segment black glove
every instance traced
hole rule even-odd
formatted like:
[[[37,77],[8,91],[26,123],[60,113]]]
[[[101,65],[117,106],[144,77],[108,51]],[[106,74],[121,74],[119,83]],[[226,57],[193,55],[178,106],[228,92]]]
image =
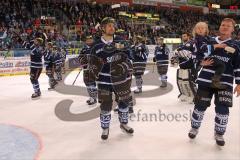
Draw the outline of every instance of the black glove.
[[[156,62],[156,58],[154,56],[153,61],[154,62]]]
[[[128,69],[122,64],[118,64],[114,66],[112,66],[110,73],[111,75],[115,77],[120,76],[126,73],[126,69]]]
[[[81,66],[83,66],[83,67],[88,65],[88,56],[86,55],[82,55],[80,56],[79,57],[79,61]]]
[[[91,81],[96,81],[96,79],[98,79],[100,71],[101,71],[104,64],[104,62],[101,58],[91,55],[89,55],[88,61],[89,61],[87,69],[89,70],[90,81],[93,82]]]

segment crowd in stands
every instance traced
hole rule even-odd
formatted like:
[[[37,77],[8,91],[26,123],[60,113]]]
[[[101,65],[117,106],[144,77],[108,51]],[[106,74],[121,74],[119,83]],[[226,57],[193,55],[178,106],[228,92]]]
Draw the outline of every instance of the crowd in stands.
[[[126,6],[115,9],[111,9],[111,5],[105,4],[97,4],[93,5],[85,2],[74,3],[70,3],[66,1],[60,1],[54,2],[50,0],[39,1],[33,0],[0,0],[0,49],[13,48],[21,48],[21,44],[19,40],[19,36],[23,39],[31,39],[39,33],[43,33],[50,40],[57,41],[58,44],[65,45],[69,37],[68,32],[64,33],[61,29],[55,29],[57,28],[49,29],[41,28],[41,15],[35,15],[34,8],[48,8],[61,10],[68,19],[66,23],[61,22],[56,24],[64,24],[65,28],[69,28],[73,24],[78,29],[73,40],[79,41],[82,35],[87,32],[89,33],[96,34],[97,30],[96,26],[105,16],[110,16],[116,19],[118,28],[123,29],[126,33],[132,37],[138,34],[148,38],[148,43],[154,43],[154,37],[158,36],[169,37],[179,37],[182,33],[191,31],[193,26],[199,21],[206,21],[209,23],[211,34],[216,36],[219,24],[223,16],[212,13],[204,15],[202,12],[192,11],[185,12],[178,9],[160,8],[149,6],[136,5],[132,6]],[[125,11],[129,13],[144,12],[160,15],[160,21],[155,21],[148,23],[141,21],[136,22],[130,18],[124,17],[118,15],[118,11]],[[236,16],[233,18],[238,22],[240,22],[240,18]],[[164,25],[160,23],[164,21]]]

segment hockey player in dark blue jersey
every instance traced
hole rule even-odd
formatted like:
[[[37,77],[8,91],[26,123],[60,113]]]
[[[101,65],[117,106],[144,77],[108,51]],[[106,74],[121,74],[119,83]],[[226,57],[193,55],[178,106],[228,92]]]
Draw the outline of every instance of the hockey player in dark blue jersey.
[[[89,70],[87,66],[88,66],[88,60],[91,50],[91,48],[93,44],[93,37],[90,35],[84,35],[82,40],[86,43],[85,44],[82,50],[80,51],[79,56],[79,60],[80,64],[83,69],[83,79],[85,84],[87,88],[88,93],[90,97],[87,101],[88,106],[89,105],[92,105],[97,103],[97,90],[95,81],[91,81],[89,75]]]
[[[163,43],[164,39],[163,37],[159,37],[158,39],[157,37],[157,46],[155,48],[154,56],[153,61],[157,63],[157,66],[158,72],[160,76],[161,83],[160,87],[164,88],[167,87],[167,75],[169,60],[169,52],[170,52],[167,46]]]
[[[54,62],[55,72],[57,77],[56,79],[57,81],[61,81],[62,79],[62,67],[63,59],[63,55],[61,51],[61,48],[56,46],[53,47],[55,48],[54,55]]]
[[[212,56],[225,63],[226,68],[221,78],[220,83],[226,85],[227,87],[223,89],[216,88],[212,87],[212,78],[215,72],[215,68],[216,67],[212,66],[213,60],[209,59],[204,60],[200,63],[203,67],[198,76],[197,81],[198,86],[197,93],[195,99],[195,105],[193,113],[192,112],[191,127],[192,127],[188,135],[191,139],[195,138],[199,131],[204,114],[206,110],[211,104],[211,100],[214,94],[215,98],[215,110],[216,114],[215,119],[215,137],[216,143],[220,146],[225,145],[225,141],[223,137],[227,126],[229,114],[229,107],[232,107],[233,87],[233,82],[235,78],[236,87],[235,87],[234,91],[239,97],[240,93],[240,52],[239,47],[235,41],[231,39],[232,34],[234,30],[235,21],[229,18],[225,18],[221,23],[219,30],[220,36],[215,38],[215,40],[213,44]]]
[[[101,110],[100,115],[100,120],[102,129],[103,129],[101,137],[104,141],[108,138],[109,132],[109,128],[111,119],[112,101],[112,92],[117,96],[118,109],[118,115],[120,124],[120,128],[125,132],[129,134],[133,134],[134,130],[128,126],[128,113],[129,107],[128,100],[131,93],[130,86],[131,88],[131,73],[130,71],[131,65],[129,62],[129,58],[130,54],[123,44],[123,40],[116,36],[114,36],[115,30],[115,20],[109,17],[105,17],[101,23],[101,27],[103,35],[100,39],[96,40],[92,48],[90,61],[89,64],[90,73],[94,72],[97,78],[98,98],[100,105]],[[93,62],[94,56],[97,61]],[[103,64],[99,66],[95,64]]]
[[[52,42],[48,42],[46,52],[45,50],[44,59],[44,63],[46,67],[46,73],[49,79],[49,90],[51,89],[55,89],[54,88],[57,84],[57,83],[54,77],[54,62],[55,64],[53,49],[53,44]]]
[[[187,68],[188,67],[190,68],[191,66],[196,73],[195,74],[197,77],[197,72],[200,70],[201,66],[201,61],[204,59],[211,58],[213,62],[211,66],[215,67],[215,72],[213,77],[212,78],[212,87],[222,89],[226,87],[225,85],[220,83],[221,75],[224,72],[225,68],[225,64],[213,56],[211,55],[212,49],[213,48],[212,45],[211,39],[212,38],[208,37],[209,30],[208,29],[208,25],[204,22],[198,22],[195,26],[193,30],[193,34],[194,38],[192,41],[194,48],[191,55],[190,56],[187,61],[183,62],[181,65]],[[179,52],[180,56],[185,56],[184,53],[184,51],[181,51]]]
[[[136,42],[134,47],[132,55],[133,57],[133,75],[135,76],[137,88],[137,89],[133,92],[137,94],[142,93],[142,87],[143,81],[142,77],[144,74],[147,62],[148,55],[149,53],[148,49],[145,44],[144,39],[142,36],[137,36],[136,38]]]
[[[193,30],[194,37],[196,48],[197,49],[195,54],[196,54],[195,64],[196,68],[200,65],[202,60],[205,59],[209,59],[209,58],[213,61],[212,66],[213,67],[215,68],[215,72],[213,77],[212,78],[212,87],[222,89],[226,87],[225,85],[220,83],[221,75],[224,73],[225,69],[225,64],[217,58],[215,57],[211,54],[213,46],[212,47],[212,43],[214,43],[214,40],[211,40],[210,36],[209,38],[208,35],[209,31],[207,23],[203,22],[198,22],[195,26]]]
[[[24,47],[31,50],[30,57],[30,79],[33,86],[34,92],[31,97],[34,99],[35,98],[37,98],[41,96],[41,92],[39,84],[38,79],[42,71],[43,64],[42,61],[42,57],[44,53],[43,40],[42,38],[35,38],[34,40],[29,42],[25,42],[23,43],[23,47]]]
[[[123,39],[127,41],[123,41],[124,46],[125,44],[125,49],[126,47],[129,51],[131,58],[130,58],[132,62],[133,58],[132,53],[132,49],[133,49],[131,45],[132,43],[131,41],[126,38],[128,36],[126,32],[124,30],[120,29],[119,29],[115,32],[115,36],[118,36]],[[134,99],[132,94],[129,98],[129,114],[135,113],[134,112],[133,108],[134,104]],[[118,109],[117,106],[114,110],[115,113],[118,113]],[[117,99],[116,100],[117,102]]]

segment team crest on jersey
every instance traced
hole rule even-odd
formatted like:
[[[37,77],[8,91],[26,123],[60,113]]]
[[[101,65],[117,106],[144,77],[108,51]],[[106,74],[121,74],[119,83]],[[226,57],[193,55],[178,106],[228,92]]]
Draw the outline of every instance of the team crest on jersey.
[[[97,50],[96,51],[97,54],[103,51],[103,48],[101,48]]]

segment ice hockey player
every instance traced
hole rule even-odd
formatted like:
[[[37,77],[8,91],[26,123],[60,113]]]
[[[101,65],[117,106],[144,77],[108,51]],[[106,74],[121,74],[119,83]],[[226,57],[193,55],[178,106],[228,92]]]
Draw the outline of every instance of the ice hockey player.
[[[162,37],[158,37],[157,40],[157,46],[155,48],[154,56],[153,61],[156,62],[157,66],[158,72],[160,76],[161,83],[160,87],[163,88],[167,87],[167,76],[169,61],[169,52],[170,52],[168,48],[164,42],[164,38]]]
[[[55,48],[54,55],[54,60],[55,72],[57,77],[56,79],[57,81],[61,81],[62,79],[62,69],[63,55],[61,51],[61,48],[56,46],[53,47]]]
[[[124,45],[125,45],[125,49],[129,50],[126,52],[130,52],[131,59],[130,57],[131,64],[133,59],[132,54],[132,49],[134,48],[132,48],[130,40],[129,41],[128,36],[124,30],[120,29],[118,29],[115,33],[114,37],[115,36],[117,36],[127,41],[123,41]],[[134,99],[132,93],[131,96],[129,98],[129,114],[135,113],[134,112],[133,108],[134,104]],[[116,113],[118,113],[118,108],[115,108],[114,111]]]
[[[91,50],[91,48],[93,44],[93,37],[90,35],[86,35],[88,34],[84,35],[82,39],[85,43],[83,48],[80,52],[79,55],[78,59],[79,57],[80,64],[83,69],[83,79],[85,84],[87,88],[88,93],[90,98],[87,100],[87,104],[90,105],[96,104],[97,102],[97,93],[96,82],[94,81],[90,81],[89,78],[90,78],[89,76],[88,61]]]
[[[135,76],[137,89],[133,91],[136,94],[142,93],[142,87],[143,81],[142,77],[144,74],[146,68],[147,60],[149,52],[148,49],[145,44],[144,38],[141,36],[137,36],[136,39],[135,46],[133,50],[132,57],[133,55],[133,75]]]
[[[200,70],[197,68],[199,68],[203,59],[210,59],[213,61],[212,66],[213,67],[215,68],[215,72],[213,77],[212,78],[212,87],[222,89],[226,87],[225,85],[220,83],[221,76],[225,70],[225,63],[219,60],[211,54],[213,46],[212,45],[211,39],[212,38],[208,37],[209,31],[208,26],[206,22],[198,22],[195,26],[193,30],[194,41],[196,48],[196,50],[194,54],[197,56],[192,59],[195,66],[196,70]]]
[[[30,57],[30,79],[33,86],[34,92],[31,97],[34,99],[38,98],[41,96],[41,92],[38,79],[42,71],[43,65],[42,58],[44,53],[44,49],[43,40],[42,38],[35,38],[34,41],[26,42],[23,43],[23,46],[26,48],[31,50]]]
[[[215,88],[211,85],[212,81],[215,71],[215,67],[211,66],[213,62],[211,59],[206,59],[201,62],[201,64],[203,67],[198,76],[197,81],[198,86],[197,93],[195,99],[195,105],[194,110],[192,114],[191,125],[191,129],[188,135],[193,140],[197,135],[206,110],[211,104],[211,100],[214,94],[215,98],[214,105],[215,103],[215,127],[214,132],[215,138],[217,145],[222,146],[226,145],[223,136],[225,133],[227,126],[229,114],[229,107],[233,107],[232,106],[233,93],[235,93],[239,96],[240,94],[240,51],[236,41],[231,38],[234,31],[235,21],[229,18],[226,18],[222,20],[219,30],[220,36],[216,37],[213,45],[212,56],[216,57],[221,61],[225,63],[226,68],[220,82],[221,84],[225,84],[227,87],[223,89]],[[233,91],[233,80],[235,79],[236,86]]]
[[[53,44],[52,42],[48,42],[47,44],[47,48],[44,55],[44,63],[46,67],[46,73],[49,79],[49,90],[54,89],[57,84],[57,83],[54,77],[54,62],[55,64],[53,49]]]
[[[194,51],[195,52],[196,51],[195,46],[194,40],[190,40],[191,37],[189,33],[184,33],[183,35],[182,33],[182,38],[183,44],[180,45],[175,51],[175,55],[177,58],[179,62],[179,69],[177,69],[177,85],[180,93],[178,97],[181,101],[186,101],[190,103],[193,103],[193,100],[196,93],[196,86],[195,81],[197,77],[197,70],[194,65],[193,58],[193,57],[196,58]]]
[[[100,39],[96,40],[92,48],[90,61],[89,66],[91,70],[90,72],[95,71],[97,79],[98,94],[98,98],[100,105],[101,110],[100,115],[100,120],[102,129],[102,133],[101,138],[104,140],[108,139],[111,116],[112,104],[113,106],[112,94],[114,93],[116,97],[118,105],[118,115],[120,124],[120,128],[125,132],[132,135],[134,131],[131,127],[128,126],[128,112],[129,108],[128,99],[130,95],[131,91],[130,89],[131,85],[131,74],[128,68],[131,68],[131,64],[128,62],[129,54],[127,50],[121,51],[120,49],[125,47],[121,43],[123,40],[116,36],[114,36],[116,23],[114,19],[110,17],[106,17],[101,21],[102,36]],[[98,59],[99,63],[93,62],[94,57]],[[118,79],[115,77],[121,77]],[[99,66],[96,65],[99,64]]]

